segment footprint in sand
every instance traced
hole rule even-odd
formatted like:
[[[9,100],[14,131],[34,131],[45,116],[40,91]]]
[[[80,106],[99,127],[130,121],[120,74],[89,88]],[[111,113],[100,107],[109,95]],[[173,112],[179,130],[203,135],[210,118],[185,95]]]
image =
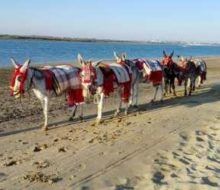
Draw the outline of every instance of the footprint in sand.
[[[21,164],[23,162],[20,160],[10,160],[12,161],[5,162],[3,165],[7,167],[8,167]]]
[[[165,177],[165,176],[161,171],[157,171],[153,174],[153,178],[151,180],[155,183],[159,185],[163,185],[168,183],[164,181]]]
[[[202,177],[202,183],[205,184],[215,187],[219,187],[220,181],[219,183],[219,178],[218,180],[215,176],[211,176],[209,177]]]
[[[62,153],[67,152],[67,148],[63,147],[59,147],[61,148],[58,148],[58,152],[64,152]]]
[[[188,141],[189,140],[189,136],[186,132],[183,132],[179,133],[179,135],[184,141]]]
[[[208,127],[213,131],[217,131],[220,130],[220,127],[216,125]]]
[[[79,164],[77,168],[78,168],[79,171],[85,170],[86,168],[86,164],[82,163],[80,164]]]
[[[46,144],[42,144],[44,145],[37,145],[33,148],[33,152],[40,152],[40,151],[48,148],[48,145]]]
[[[34,165],[39,169],[46,168],[50,166],[50,162],[46,160],[44,161],[37,161],[32,164]]]

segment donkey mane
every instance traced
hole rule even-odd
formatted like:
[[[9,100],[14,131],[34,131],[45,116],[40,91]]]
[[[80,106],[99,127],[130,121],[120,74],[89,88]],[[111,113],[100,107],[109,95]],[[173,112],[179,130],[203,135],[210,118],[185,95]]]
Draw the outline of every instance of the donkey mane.
[[[34,77],[39,80],[43,80],[44,79],[44,75],[42,70],[39,68],[34,67],[30,67],[30,68],[33,72]]]

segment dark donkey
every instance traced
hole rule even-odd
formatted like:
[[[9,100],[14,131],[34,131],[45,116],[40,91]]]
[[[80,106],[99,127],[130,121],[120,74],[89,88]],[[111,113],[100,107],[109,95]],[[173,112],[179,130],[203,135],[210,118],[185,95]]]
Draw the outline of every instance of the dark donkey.
[[[174,96],[176,96],[175,85],[175,78],[178,78],[179,70],[180,72],[178,65],[174,62],[172,58],[174,54],[174,50],[170,55],[167,55],[165,51],[163,51],[163,59],[161,63],[162,64],[164,79],[164,83],[165,91],[164,95],[167,95],[169,89],[169,93],[172,93],[172,89],[173,91]]]

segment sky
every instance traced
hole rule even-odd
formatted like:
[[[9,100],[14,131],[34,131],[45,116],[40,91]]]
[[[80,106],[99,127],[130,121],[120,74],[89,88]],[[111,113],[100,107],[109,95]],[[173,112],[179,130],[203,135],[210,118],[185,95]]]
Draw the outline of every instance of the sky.
[[[160,40],[198,42],[213,42],[220,43],[220,0],[143,0],[2,0],[0,3],[0,34],[38,35],[64,37],[96,38],[101,39],[136,40],[142,41],[153,40]]]

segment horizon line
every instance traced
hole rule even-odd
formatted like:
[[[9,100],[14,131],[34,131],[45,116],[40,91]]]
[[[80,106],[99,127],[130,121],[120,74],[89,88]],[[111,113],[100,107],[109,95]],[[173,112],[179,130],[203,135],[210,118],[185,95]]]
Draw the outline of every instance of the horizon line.
[[[61,36],[43,35],[37,35],[33,34],[29,35],[11,34],[0,34],[0,39],[16,39],[20,40],[24,39],[37,40],[59,41],[80,42],[110,42],[135,43],[169,43],[188,44],[196,45],[199,44],[203,45],[214,44],[220,45],[220,42],[213,42],[195,41],[191,41],[173,40],[161,40],[157,39],[145,40],[128,40],[116,39],[102,38],[98,38],[80,37],[73,37]]]

